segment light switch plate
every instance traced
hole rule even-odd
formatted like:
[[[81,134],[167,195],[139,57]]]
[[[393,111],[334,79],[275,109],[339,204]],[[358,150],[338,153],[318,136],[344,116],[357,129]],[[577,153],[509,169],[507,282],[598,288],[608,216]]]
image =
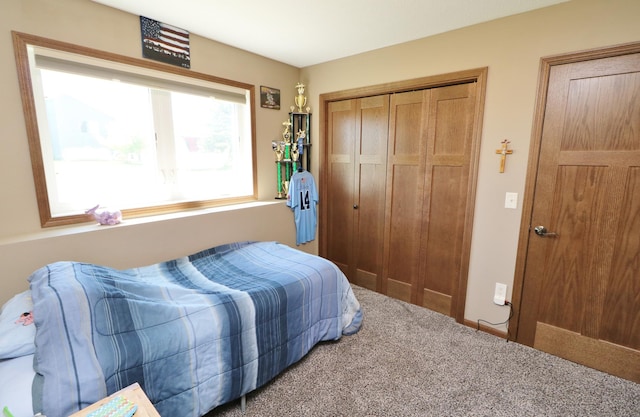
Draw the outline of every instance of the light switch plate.
[[[507,192],[505,198],[505,208],[516,209],[517,207],[518,193],[512,192]]]

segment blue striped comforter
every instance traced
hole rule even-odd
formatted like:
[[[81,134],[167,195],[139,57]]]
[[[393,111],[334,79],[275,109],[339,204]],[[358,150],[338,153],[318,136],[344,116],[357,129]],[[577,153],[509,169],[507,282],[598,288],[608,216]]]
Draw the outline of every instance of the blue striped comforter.
[[[134,382],[138,382],[162,416],[201,416],[213,408],[254,390],[300,359],[319,341],[339,339],[342,335],[358,332],[362,318],[360,307],[345,277],[335,265],[323,259],[274,242],[243,242],[220,246],[181,259],[128,270],[116,270],[91,264],[72,262],[56,262],[37,270],[30,278],[37,331],[36,342],[34,393],[34,413],[41,411],[49,417],[64,417]]]

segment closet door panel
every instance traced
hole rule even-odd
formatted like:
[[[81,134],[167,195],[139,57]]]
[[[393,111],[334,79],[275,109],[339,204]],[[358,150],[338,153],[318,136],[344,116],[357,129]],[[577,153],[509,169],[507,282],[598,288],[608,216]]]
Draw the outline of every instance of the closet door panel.
[[[422,263],[420,278],[419,304],[448,315],[453,315],[452,299],[457,290],[461,271],[465,216],[468,199],[469,166],[471,147],[475,97],[475,83],[435,88],[432,92],[428,126],[428,148],[426,156],[425,199],[423,210],[422,245],[421,253]]]
[[[424,160],[426,133],[425,119],[427,114],[429,90],[394,94],[391,99],[387,173],[387,194],[385,223],[386,227],[385,240],[385,260],[383,272],[384,292],[390,296],[414,303],[419,271],[420,245],[420,234],[423,198],[424,178]]]
[[[389,95],[362,98],[357,102],[358,114],[356,124],[357,138],[355,152],[355,164],[357,183],[354,204],[355,228],[355,282],[369,289],[378,290],[382,268],[382,247],[384,227],[384,210],[389,102]]]
[[[353,228],[354,215],[352,207],[355,181],[354,176],[354,150],[356,134],[355,120],[356,112],[356,105],[355,100],[345,100],[330,103],[328,107],[327,121],[328,173],[328,185],[330,202],[320,202],[327,205],[327,221],[330,226],[327,229],[327,257],[333,261],[346,275],[350,276],[349,266],[353,264]]]

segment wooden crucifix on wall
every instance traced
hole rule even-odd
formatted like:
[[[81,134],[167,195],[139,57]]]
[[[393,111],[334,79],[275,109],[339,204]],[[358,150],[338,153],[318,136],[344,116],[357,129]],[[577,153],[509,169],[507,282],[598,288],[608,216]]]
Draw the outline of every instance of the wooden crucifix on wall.
[[[500,168],[499,172],[504,173],[505,166],[506,160],[506,156],[512,154],[513,150],[508,149],[508,144],[511,142],[506,139],[501,142],[501,148],[496,150],[496,154],[497,154],[501,155],[500,164]]]

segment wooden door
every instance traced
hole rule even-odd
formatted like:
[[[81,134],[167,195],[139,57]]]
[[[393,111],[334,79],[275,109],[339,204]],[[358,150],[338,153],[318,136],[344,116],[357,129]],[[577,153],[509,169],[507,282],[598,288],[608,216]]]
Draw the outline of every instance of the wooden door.
[[[374,290],[379,291],[382,262],[386,160],[386,150],[388,126],[389,95],[381,95],[373,97],[337,101],[329,103],[327,113],[328,179],[329,199],[327,213],[327,257],[338,265],[352,283]]]
[[[530,223],[517,334],[518,341],[560,356],[640,383],[640,54],[626,51],[623,55],[604,57],[599,52],[595,59],[581,60],[571,56],[566,63],[549,66],[547,89]],[[534,230],[538,226],[546,227],[546,236],[540,229]]]

